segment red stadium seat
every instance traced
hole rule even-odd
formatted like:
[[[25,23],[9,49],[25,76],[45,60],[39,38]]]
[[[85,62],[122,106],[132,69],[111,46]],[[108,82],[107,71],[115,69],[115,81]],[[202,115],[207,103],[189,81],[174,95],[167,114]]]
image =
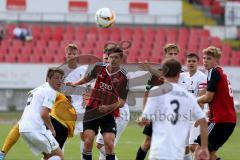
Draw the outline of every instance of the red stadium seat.
[[[55,55],[53,58],[53,62],[56,63],[60,63],[61,64],[65,62],[65,58],[64,55]]]
[[[53,55],[51,54],[47,54],[45,55],[41,55],[42,59],[42,62],[45,63],[53,63]]]
[[[233,66],[240,66],[240,59],[238,58],[232,58],[230,64]]]
[[[29,61],[29,55],[23,55],[25,54],[21,55],[17,55],[17,62],[20,63],[28,63]]]
[[[0,61],[1,63],[5,62],[5,55],[4,54],[0,54]],[[2,53],[1,50],[0,52]]]
[[[13,47],[9,48],[9,54],[14,55],[22,54],[21,53],[21,48],[19,47]]]
[[[14,28],[18,26],[17,25],[13,23],[12,24],[8,24],[6,28],[6,34],[11,35],[12,35]]]
[[[121,37],[121,35],[119,34],[112,34],[111,33],[110,38],[109,40],[115,42],[120,41]]]
[[[74,34],[75,33],[75,29],[73,25],[67,25],[65,29],[65,33],[73,33]]]
[[[43,40],[39,40],[37,41],[36,42],[36,47],[43,48],[45,48],[47,46],[47,42],[49,41]]]
[[[9,55],[5,55],[5,61],[8,63],[15,63],[17,59],[17,56],[15,55],[7,54]]]
[[[45,53],[45,51],[43,47],[37,47],[33,48],[33,52],[32,50],[33,54],[34,55],[44,55]]]
[[[28,56],[32,54],[32,48],[28,47],[24,47],[22,48],[21,49],[21,54],[24,55],[28,55]]]
[[[51,41],[49,41],[48,44],[48,48],[55,48],[55,49],[59,47],[59,41],[54,40],[56,41],[53,40]]]
[[[213,46],[220,48],[221,46],[221,40],[217,37],[211,37],[210,42],[211,40],[210,44]]]
[[[42,62],[41,59],[41,55],[31,55],[29,58],[29,62],[32,63],[41,63]]]
[[[49,25],[45,24],[45,26],[44,24],[42,29],[43,33],[52,33],[53,30],[51,25]]]
[[[1,46],[0,49],[0,55],[4,55],[8,54],[8,46]]]

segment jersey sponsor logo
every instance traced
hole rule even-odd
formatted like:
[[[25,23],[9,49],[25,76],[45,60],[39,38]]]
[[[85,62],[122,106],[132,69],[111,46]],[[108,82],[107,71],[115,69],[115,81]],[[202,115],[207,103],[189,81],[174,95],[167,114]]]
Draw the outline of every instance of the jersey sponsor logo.
[[[112,86],[102,82],[100,82],[100,87],[101,89],[105,89],[111,91],[112,91]]]

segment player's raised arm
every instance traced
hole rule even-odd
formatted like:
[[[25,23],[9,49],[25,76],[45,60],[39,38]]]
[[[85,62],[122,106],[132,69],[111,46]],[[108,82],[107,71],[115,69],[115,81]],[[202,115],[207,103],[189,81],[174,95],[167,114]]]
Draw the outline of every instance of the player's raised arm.
[[[74,82],[68,82],[64,84],[67,86],[71,86],[75,87],[89,82],[93,79],[95,79],[97,76],[98,69],[98,65],[96,64],[92,70],[86,75],[84,75],[86,76],[78,81]]]
[[[159,70],[152,67],[149,63],[150,62],[142,62],[144,63],[140,63],[139,68],[140,68],[151,73],[151,74],[156,76],[157,77],[161,77],[162,76],[162,72]]]

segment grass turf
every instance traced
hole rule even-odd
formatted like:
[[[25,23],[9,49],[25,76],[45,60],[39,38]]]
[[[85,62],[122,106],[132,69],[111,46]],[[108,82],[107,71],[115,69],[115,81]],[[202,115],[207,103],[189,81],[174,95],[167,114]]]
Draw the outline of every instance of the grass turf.
[[[116,153],[119,159],[120,160],[133,160],[138,149],[140,145],[143,141],[144,136],[142,134],[142,129],[137,126],[135,122],[131,122],[126,129],[122,136],[116,149]],[[218,151],[218,155],[225,160],[239,160],[240,154],[238,150],[240,147],[240,125],[238,124],[234,132],[230,138],[224,146]],[[26,144],[21,138],[15,146],[11,149],[6,158],[6,160],[40,160],[41,157],[39,155],[38,157],[34,156]],[[0,115],[0,145],[2,145],[7,134],[10,129],[13,125],[13,121],[10,121],[10,123],[2,123],[10,120],[15,120],[19,117],[20,113],[13,113],[1,112]],[[79,138],[80,137],[76,136],[68,140],[65,146],[65,160],[75,160],[80,159],[79,142]],[[96,149],[94,149],[93,154],[93,159],[96,160],[98,159],[98,153]]]

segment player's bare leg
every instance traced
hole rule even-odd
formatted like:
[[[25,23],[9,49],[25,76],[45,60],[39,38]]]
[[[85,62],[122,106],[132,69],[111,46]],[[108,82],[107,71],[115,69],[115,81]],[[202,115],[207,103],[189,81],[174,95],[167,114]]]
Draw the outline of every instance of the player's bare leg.
[[[84,132],[80,132],[80,153],[81,159],[83,159],[82,155],[84,146]]]
[[[115,138],[115,134],[113,133],[105,132],[104,134],[103,132],[103,137],[104,143],[106,154],[106,160],[115,160],[114,145]]]
[[[136,160],[144,160],[148,151],[150,148],[151,141],[151,137],[147,135],[146,135],[143,143],[140,147],[137,153]]]
[[[92,151],[94,138],[95,136],[95,132],[92,130],[88,129],[84,131],[84,147],[83,152],[82,156],[83,154],[83,159],[86,160],[92,160],[92,153],[91,153]]]

